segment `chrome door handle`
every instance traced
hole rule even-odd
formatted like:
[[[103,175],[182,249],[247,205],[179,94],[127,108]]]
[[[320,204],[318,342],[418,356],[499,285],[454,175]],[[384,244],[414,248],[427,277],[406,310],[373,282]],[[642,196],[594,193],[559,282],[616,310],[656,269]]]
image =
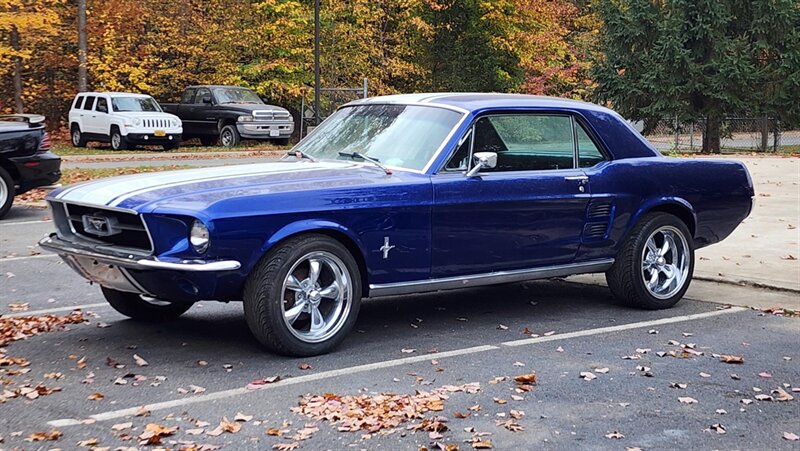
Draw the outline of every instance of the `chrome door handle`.
[[[579,182],[580,185],[584,185],[588,183],[589,179],[588,176],[567,176],[569,177],[565,177],[565,181],[572,181]]]

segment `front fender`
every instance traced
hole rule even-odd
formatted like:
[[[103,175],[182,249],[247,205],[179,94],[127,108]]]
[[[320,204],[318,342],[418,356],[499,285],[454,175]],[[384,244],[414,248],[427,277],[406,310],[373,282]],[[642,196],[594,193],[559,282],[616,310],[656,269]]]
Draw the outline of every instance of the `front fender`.
[[[285,239],[302,233],[325,232],[332,232],[336,235],[345,237],[352,243],[342,243],[346,245],[353,244],[348,248],[356,247],[361,255],[355,255],[356,260],[364,261],[365,255],[365,250],[363,244],[356,234],[349,228],[339,223],[328,220],[314,219],[306,219],[293,222],[286,225],[281,228],[265,240],[259,251],[258,260],[277,244]]]

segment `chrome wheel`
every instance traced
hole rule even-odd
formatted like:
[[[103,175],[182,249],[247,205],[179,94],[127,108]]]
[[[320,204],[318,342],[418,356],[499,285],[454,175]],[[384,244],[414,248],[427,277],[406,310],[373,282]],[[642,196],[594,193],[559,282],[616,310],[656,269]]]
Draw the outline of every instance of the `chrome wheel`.
[[[283,319],[292,335],[306,343],[317,343],[327,340],[338,332],[347,321],[353,303],[352,278],[345,264],[337,257],[331,253],[323,251],[307,253],[292,265],[283,282],[282,289],[282,303]]]
[[[112,132],[111,140],[112,148],[116,150],[120,149],[121,145],[121,137],[119,133],[118,132],[114,132],[113,134]]]
[[[650,234],[642,251],[642,276],[645,286],[651,295],[659,299],[666,299],[675,295],[684,285],[687,279],[689,268],[689,247],[683,233],[675,227],[666,225],[659,228]]]
[[[231,131],[226,129],[224,129],[221,134],[220,136],[220,140],[221,144],[225,147],[231,147],[233,144],[233,136]]]
[[[1,176],[0,178],[0,208],[2,208],[8,200],[8,196],[10,195],[10,189],[7,185],[5,181]]]

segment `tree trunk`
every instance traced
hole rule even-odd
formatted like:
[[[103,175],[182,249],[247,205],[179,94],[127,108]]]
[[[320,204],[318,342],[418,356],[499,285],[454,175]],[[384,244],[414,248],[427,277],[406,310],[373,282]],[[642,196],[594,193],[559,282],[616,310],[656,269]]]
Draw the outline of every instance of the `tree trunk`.
[[[721,139],[720,132],[721,121],[718,115],[711,114],[706,117],[705,129],[703,134],[702,153],[713,153],[717,154],[721,153],[720,148],[720,143]]]
[[[22,62],[20,56],[14,56],[13,61],[14,70],[13,71],[13,91],[15,110],[16,113],[23,113],[22,88],[22,77],[21,73],[22,69]],[[15,52],[19,52],[21,48],[19,33],[17,28],[14,25],[11,30],[10,39],[11,47]]]
[[[768,151],[769,141],[769,121],[768,117],[763,117],[761,125],[761,143],[760,150],[764,152]]]
[[[86,0],[78,0],[78,9],[77,13],[78,19],[78,58],[79,62],[78,73],[78,91],[83,92],[87,91],[87,46],[86,23]]]

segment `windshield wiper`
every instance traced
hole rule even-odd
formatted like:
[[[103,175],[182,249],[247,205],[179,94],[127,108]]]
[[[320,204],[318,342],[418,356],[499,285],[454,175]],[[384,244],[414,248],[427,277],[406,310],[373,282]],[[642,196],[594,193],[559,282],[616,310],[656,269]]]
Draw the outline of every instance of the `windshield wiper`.
[[[311,156],[301,151],[293,151],[289,150],[285,155],[286,156],[294,156],[298,159],[307,159],[313,162],[318,162],[318,160]]]
[[[391,175],[392,171],[388,168],[381,164],[379,160],[375,158],[369,157],[358,152],[354,152],[350,153],[346,152],[341,152],[341,151],[337,153],[342,156],[350,157],[352,159],[359,158],[372,163],[382,169],[387,175]]]

